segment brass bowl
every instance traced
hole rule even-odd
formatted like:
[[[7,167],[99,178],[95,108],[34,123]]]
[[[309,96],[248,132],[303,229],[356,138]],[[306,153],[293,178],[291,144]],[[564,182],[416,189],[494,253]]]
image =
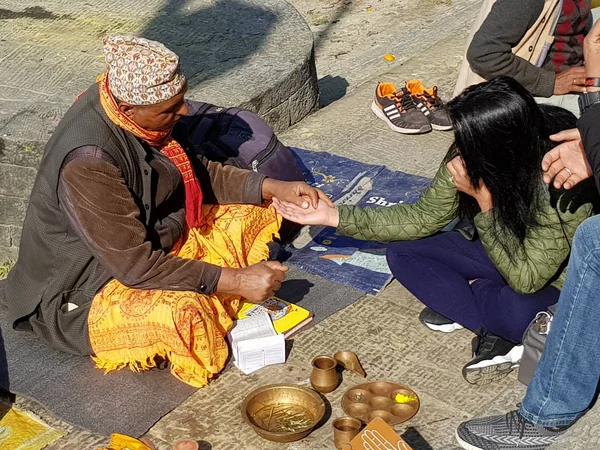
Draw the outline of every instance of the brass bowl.
[[[298,385],[280,384],[274,384],[261,387],[251,392],[244,400],[241,407],[242,417],[260,436],[268,440],[278,442],[292,442],[306,437],[321,420],[325,413],[325,404],[323,400],[315,391]]]

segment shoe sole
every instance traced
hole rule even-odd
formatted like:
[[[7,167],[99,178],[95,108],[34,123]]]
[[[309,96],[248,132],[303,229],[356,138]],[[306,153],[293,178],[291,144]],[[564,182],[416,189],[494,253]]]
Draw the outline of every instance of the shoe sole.
[[[502,379],[515,369],[519,367],[519,363],[523,352],[523,346],[515,346],[507,355],[497,356],[490,360],[483,361],[463,369],[463,376],[468,383],[476,385],[484,385]]]
[[[431,126],[433,130],[440,131],[449,131],[453,129],[452,125],[443,126],[441,125],[436,125],[432,123]]]
[[[406,134],[422,134],[431,131],[431,125],[424,126],[419,129],[410,129],[398,127],[393,124],[385,115],[373,100],[371,107],[371,109],[375,115],[386,123],[390,129],[399,133]]]
[[[458,443],[463,449],[468,450],[485,450],[485,449],[472,445],[461,439],[458,433],[458,429],[455,432],[455,437]]]
[[[464,328],[464,327],[457,323],[439,325],[433,324],[423,321],[421,321],[421,323],[431,330],[440,332],[445,333],[450,333]]]

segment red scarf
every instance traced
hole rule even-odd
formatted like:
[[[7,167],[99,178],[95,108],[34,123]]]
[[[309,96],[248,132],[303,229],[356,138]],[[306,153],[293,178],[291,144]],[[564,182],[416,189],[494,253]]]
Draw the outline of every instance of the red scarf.
[[[171,135],[171,131],[165,132],[155,132],[142,129],[119,110],[118,106],[108,87],[108,76],[104,74],[98,78],[101,105],[111,121],[121,128],[131,133],[153,147],[157,148],[173,162],[181,173],[184,182],[185,192],[185,203],[186,221],[189,228],[195,228],[200,224],[202,217],[202,202],[203,196],[201,188],[189,159],[183,148]]]

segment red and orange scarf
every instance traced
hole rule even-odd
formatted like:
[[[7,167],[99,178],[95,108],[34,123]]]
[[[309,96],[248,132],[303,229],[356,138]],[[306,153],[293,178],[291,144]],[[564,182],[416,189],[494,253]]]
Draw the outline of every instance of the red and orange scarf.
[[[185,202],[186,220],[188,227],[195,228],[200,224],[202,216],[202,204],[203,194],[190,161],[182,146],[171,136],[171,132],[154,132],[145,130],[141,128],[120,111],[116,102],[109,89],[107,74],[102,74],[98,78],[101,105],[111,121],[122,129],[131,133],[151,146],[157,148],[173,162],[181,173],[184,182],[185,192]]]

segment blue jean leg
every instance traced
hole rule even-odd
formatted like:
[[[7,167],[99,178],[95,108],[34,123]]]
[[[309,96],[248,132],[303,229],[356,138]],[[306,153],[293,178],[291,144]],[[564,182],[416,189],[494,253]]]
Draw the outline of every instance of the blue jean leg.
[[[565,284],[561,293],[556,312],[541,360],[521,406],[521,414],[528,420],[538,425],[548,427],[569,425],[587,410],[593,401],[600,381],[600,215],[586,220],[578,229],[575,236]]]

